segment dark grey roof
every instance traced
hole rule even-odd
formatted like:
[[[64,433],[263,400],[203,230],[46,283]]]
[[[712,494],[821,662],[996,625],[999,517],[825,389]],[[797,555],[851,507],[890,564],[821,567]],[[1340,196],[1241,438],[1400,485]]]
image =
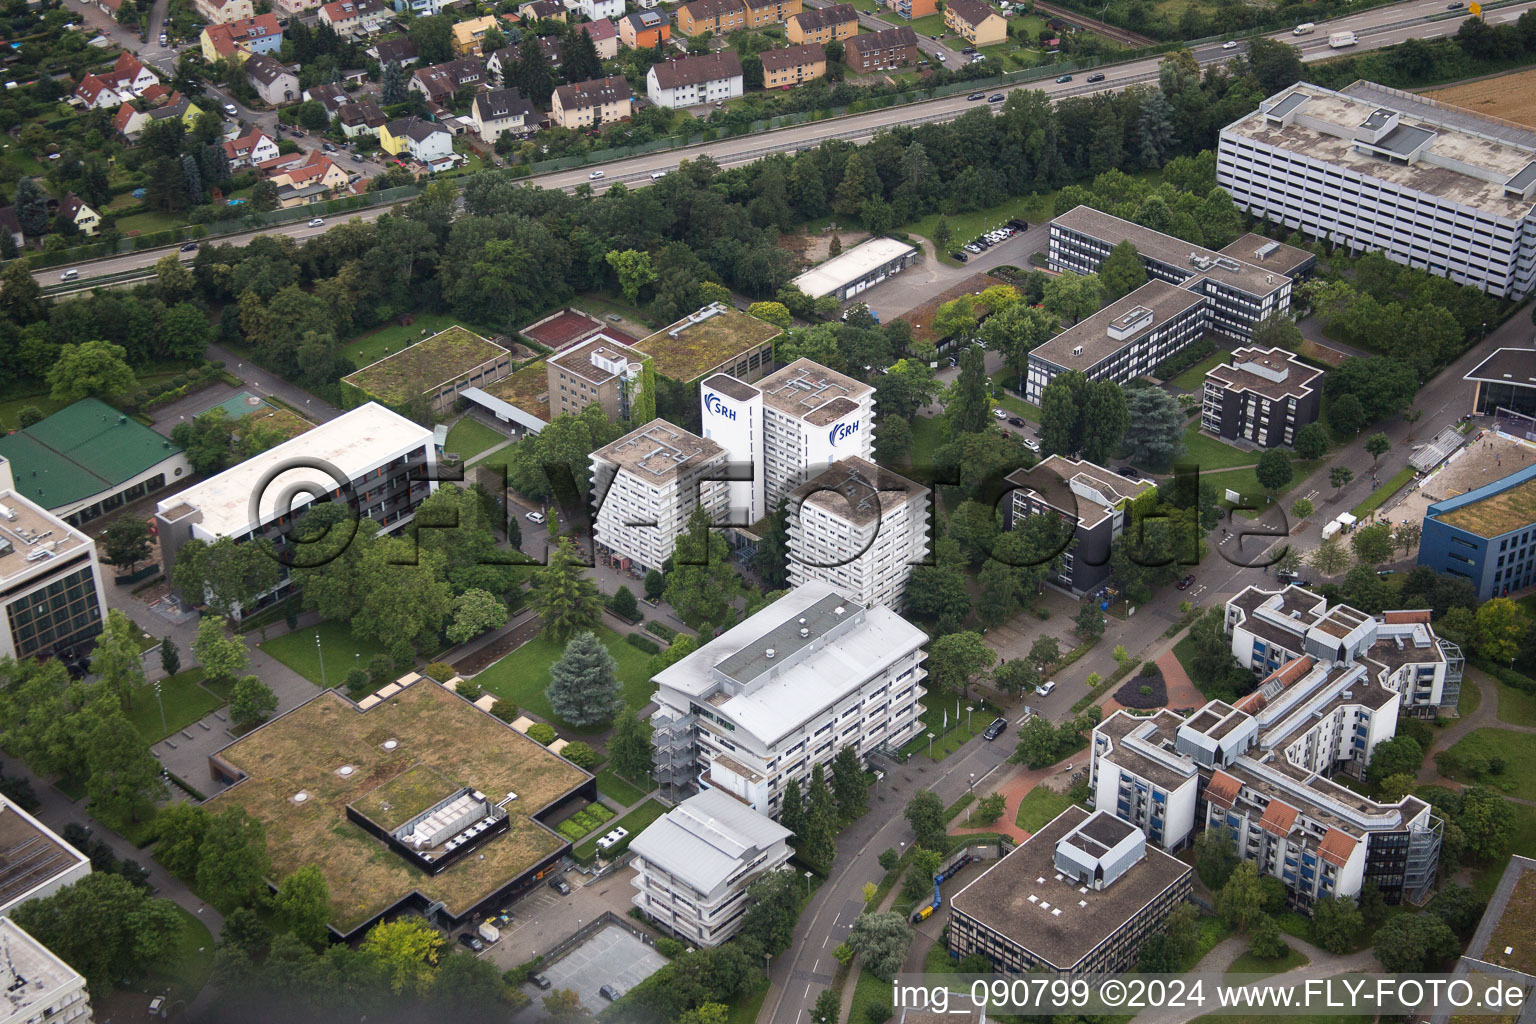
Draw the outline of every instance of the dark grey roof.
[[[810,8],[792,16],[802,31],[811,31],[857,21],[857,11],[851,4],[841,3],[818,9]]]
[[[1536,387],[1536,348],[1524,348],[1504,347],[1498,349],[1467,374],[1463,379],[1471,381],[1482,381],[1516,385],[1522,387]]]
[[[248,77],[267,85],[273,84],[283,75],[293,76],[293,72],[277,61],[264,54],[256,54],[248,58],[245,65]]]
[[[393,60],[397,62],[417,58],[419,54],[415,42],[408,37],[400,37],[380,41],[374,45],[381,63]]]
[[[825,61],[825,51],[820,43],[811,43],[792,46],[781,49],[764,51],[759,54],[765,72],[775,72],[791,67]]]
[[[1405,157],[1420,148],[1437,134],[1427,129],[1406,125],[1399,125],[1375,144],[1377,147]]]
[[[1382,108],[1377,108],[1362,122],[1361,127],[1372,131],[1379,129],[1387,124],[1395,112]]]
[[[601,79],[587,81],[558,87],[555,92],[563,109],[576,109],[626,100],[632,98],[632,92],[626,79],[621,76],[612,76]]]
[[[739,401],[748,401],[759,396],[760,392],[756,387],[742,382],[727,374],[721,373],[712,376],[703,382],[703,386],[713,389],[729,396]],[[5,211],[11,211],[8,206]],[[2,216],[4,211],[0,211]]]
[[[404,136],[418,142],[423,140],[438,132],[448,133],[442,126],[425,120],[419,117],[413,116],[389,122],[386,127],[391,136]]]
[[[808,647],[847,618],[850,602],[839,594],[833,593],[822,597],[804,610],[798,619],[786,619],[717,664],[715,670],[745,687],[772,668],[776,659],[781,663],[803,648]]]
[[[869,33],[856,35],[845,41],[845,47],[853,49],[862,53],[867,51],[917,45],[917,35],[911,27],[902,26]]]
[[[1294,92],[1265,112],[1268,116],[1278,118],[1285,116],[1304,103],[1309,97],[1303,92]]]
[[[476,111],[481,120],[502,118],[519,115],[529,119],[537,117],[537,113],[531,103],[515,88],[504,88],[477,94],[473,102]]]
[[[734,51],[727,50],[719,53],[687,57],[654,65],[652,69],[660,88],[671,89],[741,76],[743,73],[739,58]]]
[[[1505,183],[1505,188],[1522,193],[1534,183],[1536,183],[1536,159],[1526,164],[1524,168]]]
[[[336,114],[343,124],[350,125],[362,124],[372,127],[376,127],[385,123],[387,119],[379,105],[371,100],[365,99],[343,104],[337,109]]]

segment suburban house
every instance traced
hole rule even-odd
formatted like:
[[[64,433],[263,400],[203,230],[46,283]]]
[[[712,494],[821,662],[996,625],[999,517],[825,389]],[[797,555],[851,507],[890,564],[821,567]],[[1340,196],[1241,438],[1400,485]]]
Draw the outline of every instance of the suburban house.
[[[381,65],[393,62],[399,64],[403,69],[417,62],[419,58],[418,49],[414,41],[405,36],[378,41],[370,50]]]
[[[924,17],[938,13],[936,4],[936,0],[885,0],[886,7],[893,12],[909,20]]]
[[[783,22],[789,17],[802,12],[802,0],[746,0],[747,16],[747,28],[754,28]]]
[[[688,57],[651,66],[647,74],[647,93],[650,100],[658,106],[674,109],[707,103],[719,102],[743,95],[744,87],[743,73],[739,58],[733,50]]]
[[[836,40],[845,40],[857,34],[859,25],[857,11],[851,4],[841,3],[822,8],[805,10],[786,19],[786,29],[789,42],[793,44],[816,43],[824,44]]]
[[[617,17],[623,14],[625,10],[624,0],[576,0],[576,9],[585,15],[589,20],[594,22]]]
[[[475,124],[477,133],[484,142],[495,142],[505,131],[520,137],[529,135],[538,130],[540,118],[537,109],[515,88],[502,88],[479,93],[475,96],[471,110],[471,118]]]
[[[508,73],[515,67],[519,52],[519,46],[511,45],[494,50],[485,61],[486,68],[493,80],[504,85],[508,83]]]
[[[903,26],[854,36],[845,43],[844,62],[857,73],[894,69],[921,60],[917,36],[914,30],[909,27]]]
[[[81,100],[87,109],[95,109],[118,105],[140,96],[160,81],[153,71],[126,51],[120,55],[111,71],[100,74],[90,74],[85,76],[77,87],[74,95]]]
[[[24,244],[24,235],[13,206],[0,207],[0,230],[10,234],[14,244],[19,248]]]
[[[598,18],[580,24],[579,28],[591,38],[600,58],[607,60],[617,57],[619,39],[618,30],[615,24],[607,18]]]
[[[678,7],[676,11],[676,20],[678,31],[685,36],[694,36],[707,33],[724,34],[747,27],[747,11],[744,0],[693,0]]]
[[[155,105],[146,110],[140,110],[128,101],[122,104],[113,119],[114,128],[130,140],[136,138],[147,124],[170,117],[180,117],[188,129],[193,128],[203,111],[178,92],[170,92],[162,96],[156,96]],[[145,99],[164,87],[155,86],[145,92]]]
[[[408,88],[425,96],[429,101],[440,104],[448,104],[461,89],[477,88],[486,81],[486,70],[479,60],[471,58],[461,58],[441,64],[416,69],[411,76]]]
[[[319,102],[329,114],[335,114],[342,105],[352,102],[352,97],[341,85],[334,83],[320,83],[305,89],[302,94],[302,99],[306,101],[313,100]]]
[[[453,24],[451,31],[451,43],[454,53],[463,56],[479,55],[486,32],[497,23],[494,16],[487,15]]]
[[[276,106],[295,100],[300,94],[298,77],[294,72],[271,57],[263,54],[255,54],[246,61],[245,70],[249,81],[263,101],[269,105]]]
[[[579,129],[629,118],[631,114],[632,93],[627,81],[620,75],[558,87],[551,98],[550,120],[562,128]]]
[[[621,42],[632,48],[649,48],[665,42],[671,38],[670,25],[665,16],[653,10],[643,10],[622,18],[618,24]]]
[[[418,117],[410,117],[388,122],[378,130],[381,148],[392,155],[398,156],[403,153],[435,169],[446,163],[451,163],[453,152],[451,134],[441,126]]]
[[[565,6],[557,0],[532,0],[519,6],[517,13],[520,18],[529,22],[540,20],[554,20],[562,22],[567,21],[567,12]]]
[[[252,0],[195,0],[195,11],[209,23],[227,23],[255,18],[255,12]]]
[[[552,68],[556,68],[562,63],[563,55],[561,51],[562,37],[556,36],[539,36],[538,43],[541,54]]]
[[[387,122],[387,118],[377,103],[371,100],[363,100],[345,104],[338,108],[335,115],[340,122],[343,133],[349,139],[364,135],[377,136],[380,128]]]
[[[272,54],[281,48],[283,33],[275,15],[268,13],[250,19],[206,26],[199,37],[203,58],[210,63],[227,58],[241,63],[252,53]]]
[[[278,146],[272,138],[258,129],[238,138],[223,143],[225,156],[231,170],[238,170],[258,165],[280,156]]]
[[[972,45],[979,47],[1005,42],[1007,38],[1007,23],[998,11],[984,0],[949,0],[944,13],[946,27],[960,35]]]
[[[70,222],[87,237],[95,235],[100,225],[100,215],[74,193],[70,191],[59,206],[57,216]]]
[[[394,0],[394,8],[397,14],[408,10],[417,17],[437,15],[457,0]]]
[[[826,73],[826,57],[822,44],[810,43],[761,52],[760,57],[762,62],[765,88],[788,88],[823,77]]]
[[[315,152],[311,161],[289,170],[271,179],[278,188],[278,200],[280,208],[286,209],[318,202],[345,188],[348,183],[348,173],[328,157]]]
[[[280,16],[290,18],[315,9],[320,6],[322,0],[274,0],[274,4]]]
[[[337,0],[322,6],[318,15],[321,23],[330,25],[337,33],[346,36],[360,36],[371,35],[382,30],[392,16],[392,12],[377,0]]]

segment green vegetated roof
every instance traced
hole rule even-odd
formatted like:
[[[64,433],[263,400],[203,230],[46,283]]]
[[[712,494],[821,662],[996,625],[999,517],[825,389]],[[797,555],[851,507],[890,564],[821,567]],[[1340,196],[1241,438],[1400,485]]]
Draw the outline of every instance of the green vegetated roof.
[[[779,327],[732,308],[693,324],[681,321],[651,335],[636,344],[637,350],[653,358],[655,372],[676,381],[690,383],[721,364],[783,333]],[[674,337],[668,333],[680,327],[681,331]]]
[[[1532,479],[1482,499],[1439,514],[1438,518],[1443,522],[1486,538],[1496,537],[1536,521],[1536,479]]]
[[[0,455],[10,462],[17,491],[44,508],[57,508],[111,489],[180,452],[180,448],[151,429],[97,399],[83,399],[29,427],[0,439]]]
[[[453,326],[355,372],[344,379],[355,386],[388,403],[401,404],[422,393],[454,379],[488,361],[508,354],[506,350],[462,326]]]

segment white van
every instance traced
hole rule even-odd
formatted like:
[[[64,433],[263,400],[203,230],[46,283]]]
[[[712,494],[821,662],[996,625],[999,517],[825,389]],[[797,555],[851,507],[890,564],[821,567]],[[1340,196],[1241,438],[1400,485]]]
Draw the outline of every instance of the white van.
[[[1310,22],[1306,22],[1297,25],[1293,30],[1293,36],[1301,36],[1310,34],[1315,31],[1315,24]]]
[[[664,170],[653,172],[649,175],[651,180],[659,180],[665,177],[668,172]]]
[[[74,281],[78,279],[79,273],[77,269],[71,268],[61,273],[60,280],[64,282]]]

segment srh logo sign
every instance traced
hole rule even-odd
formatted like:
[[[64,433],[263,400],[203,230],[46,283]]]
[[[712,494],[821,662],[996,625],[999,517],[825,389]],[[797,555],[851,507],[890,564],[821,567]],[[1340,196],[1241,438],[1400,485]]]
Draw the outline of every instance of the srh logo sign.
[[[859,432],[861,426],[857,420],[851,423],[836,424],[831,429],[828,436],[830,445],[835,448],[840,442],[853,436]]]
[[[704,398],[704,408],[710,414],[734,421],[737,417],[736,410],[727,406],[716,393],[707,393]]]

